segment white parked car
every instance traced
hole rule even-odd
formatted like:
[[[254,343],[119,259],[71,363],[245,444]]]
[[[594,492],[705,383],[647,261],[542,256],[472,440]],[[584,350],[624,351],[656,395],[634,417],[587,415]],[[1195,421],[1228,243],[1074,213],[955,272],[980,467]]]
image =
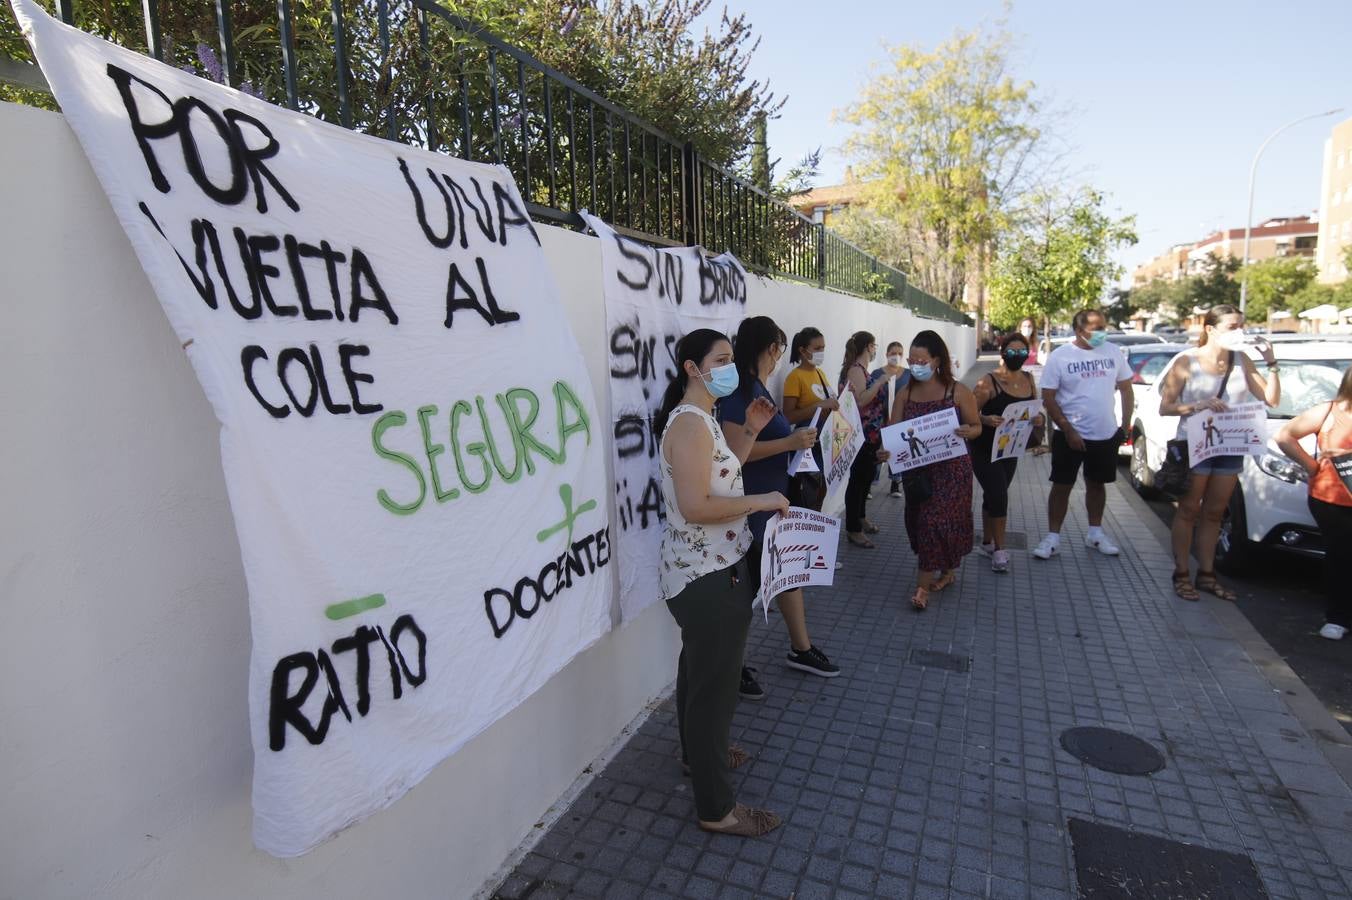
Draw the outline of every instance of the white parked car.
[[[1285,422],[1301,412],[1333,398],[1343,374],[1352,363],[1352,342],[1321,341],[1317,342],[1279,342],[1272,345],[1281,369],[1282,403],[1268,413],[1269,433],[1264,455],[1247,457],[1222,528],[1217,553],[1217,565],[1232,573],[1256,561],[1256,549],[1272,548],[1309,557],[1323,558],[1323,542],[1307,507],[1307,476],[1303,469],[1284,455],[1271,440]],[[1167,442],[1176,435],[1178,418],[1159,416],[1159,389],[1162,367],[1151,385],[1138,395],[1132,436],[1132,452],[1129,479],[1138,492],[1147,497],[1158,494],[1154,481],[1164,461]],[[1313,453],[1313,435],[1304,442]],[[1250,351],[1252,358],[1260,358],[1256,351]]]
[[[1163,374],[1168,365],[1177,354],[1188,348],[1187,344],[1179,343],[1148,342],[1124,347],[1132,374],[1132,386],[1137,416],[1143,402],[1153,402],[1158,407],[1158,395],[1153,401],[1145,399],[1148,391]],[[1133,452],[1132,441],[1132,431],[1128,429],[1128,441],[1120,449],[1120,455],[1130,456]],[[1115,400],[1115,419],[1121,427],[1121,404]]]

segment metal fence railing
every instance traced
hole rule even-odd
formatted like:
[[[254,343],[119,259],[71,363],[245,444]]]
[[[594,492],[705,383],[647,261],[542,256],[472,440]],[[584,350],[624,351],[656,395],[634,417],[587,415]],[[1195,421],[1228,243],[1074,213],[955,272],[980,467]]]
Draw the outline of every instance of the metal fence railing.
[[[536,219],[580,227],[579,209],[587,209],[631,236],[662,245],[701,245],[714,252],[731,251],[753,271],[795,279],[842,292],[903,304],[923,316],[957,322],[970,321],[959,310],[912,286],[907,277],[746,180],[701,157],[691,144],[667,133],[432,0],[278,0],[274,4],[203,0],[193,3],[142,0],[144,34],[108,27],[107,4],[86,0],[50,0],[59,18],[174,65],[204,69],[206,76],[235,87],[248,87],[271,101],[349,128],[472,160],[502,164],[511,171]],[[43,84],[36,67],[0,57],[0,81],[31,88]]]

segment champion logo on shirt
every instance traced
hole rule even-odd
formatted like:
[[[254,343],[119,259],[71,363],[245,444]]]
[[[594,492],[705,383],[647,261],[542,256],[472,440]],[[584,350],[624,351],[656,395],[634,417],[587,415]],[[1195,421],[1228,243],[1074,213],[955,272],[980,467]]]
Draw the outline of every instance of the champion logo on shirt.
[[[1068,363],[1066,367],[1067,374],[1078,375],[1083,378],[1100,378],[1107,377],[1116,370],[1116,361],[1109,359],[1093,359],[1085,361]]]

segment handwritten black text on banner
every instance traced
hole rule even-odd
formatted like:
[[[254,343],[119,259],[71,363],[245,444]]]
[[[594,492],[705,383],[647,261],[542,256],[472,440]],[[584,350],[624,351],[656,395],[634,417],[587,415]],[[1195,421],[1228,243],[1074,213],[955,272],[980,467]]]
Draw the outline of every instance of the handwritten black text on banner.
[[[223,462],[248,585],[254,643],[249,685],[254,774],[255,841],[273,855],[295,856],[398,798],[439,762],[520,702],[609,627],[611,541],[602,447],[592,390],[524,203],[508,172],[359,135],[253,99],[63,26],[25,0],[13,0],[36,54],[221,422]]]
[[[665,515],[661,500],[658,441],[652,430],[652,418],[677,367],[674,361],[675,343],[687,333],[703,327],[731,335],[744,315],[746,303],[746,272],[730,254],[711,258],[695,247],[657,249],[618,233],[601,220],[584,212],[584,219],[600,239],[607,328],[610,397],[612,406],[615,481],[614,494],[618,516],[616,546],[619,569],[621,612],[627,621],[657,599],[660,539]]]

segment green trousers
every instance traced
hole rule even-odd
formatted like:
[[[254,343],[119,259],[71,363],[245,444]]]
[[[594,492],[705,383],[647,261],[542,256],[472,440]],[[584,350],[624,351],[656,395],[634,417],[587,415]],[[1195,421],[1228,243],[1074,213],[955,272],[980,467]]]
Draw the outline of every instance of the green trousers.
[[[740,675],[756,589],[743,560],[730,567],[700,577],[666,603],[681,630],[682,646],[678,664],[676,701],[683,759],[690,767],[697,814],[700,821],[718,821],[732,811],[736,799],[730,783],[727,757],[731,724],[738,699]]]

